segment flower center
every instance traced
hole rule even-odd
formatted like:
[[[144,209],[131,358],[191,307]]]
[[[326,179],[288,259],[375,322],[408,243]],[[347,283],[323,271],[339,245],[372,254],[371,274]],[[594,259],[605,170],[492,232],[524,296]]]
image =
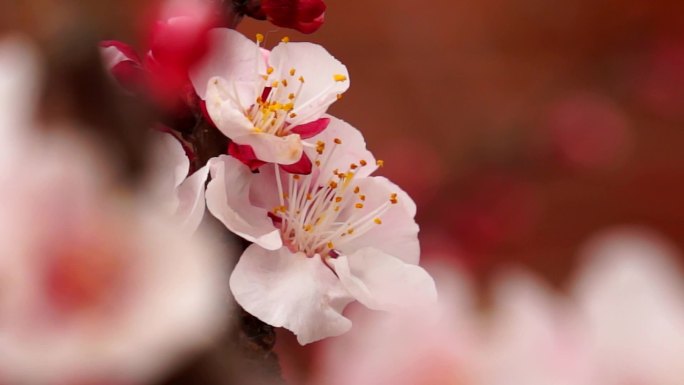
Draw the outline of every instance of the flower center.
[[[346,171],[335,170],[329,175],[322,175],[337,145],[341,144],[340,139],[335,139],[333,147],[327,152],[323,142],[317,142],[317,155],[314,161],[314,170],[308,175],[304,176],[288,174],[282,178],[278,166],[274,165],[280,201],[280,205],[272,210],[271,214],[280,224],[281,233],[285,244],[294,252],[300,251],[308,255],[335,256],[335,251],[345,244],[363,235],[374,227],[382,224],[382,216],[392,205],[398,202],[396,193],[391,194],[388,199],[371,207],[366,206],[369,201],[355,178],[358,171],[368,164],[362,158],[358,164],[352,162]]]
[[[305,84],[305,77],[299,74],[295,68],[291,68],[286,73],[282,73],[269,66],[264,74],[260,75],[260,81],[257,85],[257,90],[261,91],[255,102],[245,111],[245,115],[253,125],[253,131],[262,132],[279,136],[288,135],[294,126],[290,122],[297,117],[299,111],[311,103],[324,96],[333,88],[336,82],[348,81],[346,75],[336,74],[331,75],[333,80],[326,88],[321,90],[317,95],[313,96],[302,102],[299,99]],[[262,55],[260,46],[264,38],[262,34],[257,34],[256,44],[259,61]],[[290,39],[284,38],[281,44],[287,44]],[[341,98],[341,94],[337,94],[337,99]]]

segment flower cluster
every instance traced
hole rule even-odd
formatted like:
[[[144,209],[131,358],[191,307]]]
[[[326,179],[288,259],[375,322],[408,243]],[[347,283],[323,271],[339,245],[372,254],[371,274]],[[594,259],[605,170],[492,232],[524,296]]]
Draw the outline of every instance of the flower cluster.
[[[209,160],[211,179],[207,188],[206,198],[209,211],[234,233],[254,243],[244,252],[231,276],[230,287],[237,301],[244,309],[269,324],[287,328],[296,334],[301,344],[344,333],[351,327],[350,321],[341,314],[346,305],[355,300],[372,309],[384,310],[399,309],[430,301],[436,296],[432,278],[416,264],[419,260],[418,227],[414,219],[416,208],[409,195],[385,178],[371,175],[382,163],[367,150],[361,133],[346,122],[325,113],[349,86],[349,76],[345,66],[318,45],[284,41],[268,52],[262,46],[263,36],[258,35],[255,43],[234,30],[218,29],[210,33],[213,50],[191,73],[191,80],[212,121],[231,141],[227,154]]]
[[[211,127],[224,136],[227,144],[225,150],[195,165],[195,172],[188,177],[187,161],[180,144],[185,146],[190,156],[201,150],[192,135],[171,125],[165,129],[162,154],[178,166],[174,178],[160,182],[190,202],[183,207],[175,206],[192,228],[196,227],[203,211],[203,182],[211,175],[206,190],[206,204],[210,212],[232,232],[253,243],[245,250],[230,278],[230,288],[236,300],[245,310],[270,325],[284,327],[294,332],[302,344],[345,333],[352,325],[342,314],[346,305],[355,300],[372,309],[385,310],[404,309],[434,300],[436,293],[432,279],[418,264],[420,253],[414,203],[404,191],[385,178],[371,175],[383,164],[368,151],[362,134],[349,124],[326,113],[329,106],[340,99],[351,83],[347,68],[322,47],[313,43],[291,42],[286,37],[270,51],[264,47],[264,35],[258,34],[254,42],[233,29],[215,28],[206,32],[207,54],[190,66],[186,74],[195,94],[194,114],[204,127]],[[121,66],[136,64],[122,43],[108,41],[103,53],[114,76]],[[321,19],[323,10],[316,2],[305,2],[295,13],[315,14],[311,22]],[[276,9],[285,7],[284,2],[264,1],[261,9],[267,16]],[[154,50],[148,56],[158,56]]]

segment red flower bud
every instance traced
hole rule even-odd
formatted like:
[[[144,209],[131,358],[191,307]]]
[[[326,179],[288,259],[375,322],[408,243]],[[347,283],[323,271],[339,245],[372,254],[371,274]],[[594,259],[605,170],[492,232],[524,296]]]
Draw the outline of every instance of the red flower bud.
[[[326,6],[323,0],[261,0],[260,14],[256,17],[260,16],[267,19],[272,23],[278,26],[295,29],[304,33],[311,33],[316,31],[323,23]]]

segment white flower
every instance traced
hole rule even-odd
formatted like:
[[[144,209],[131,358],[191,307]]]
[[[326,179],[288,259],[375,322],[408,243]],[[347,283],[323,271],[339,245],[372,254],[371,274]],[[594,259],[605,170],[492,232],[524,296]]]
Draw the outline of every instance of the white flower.
[[[319,120],[328,108],[349,86],[347,68],[317,44],[281,42],[270,52],[263,50],[256,44],[234,30],[226,29],[215,29],[210,32],[210,53],[191,71],[190,76],[197,93],[206,103],[207,112],[220,131],[237,144],[251,147],[258,160],[288,165],[295,163],[302,157],[303,139],[313,136],[325,128],[327,122]]]
[[[234,158],[222,156],[210,163],[212,179],[207,188],[207,205],[211,213],[224,223],[231,231],[255,243],[244,252],[231,277],[230,285],[237,302],[253,315],[274,326],[283,326],[297,334],[299,342],[303,344],[346,332],[352,324],[340,312],[354,299],[373,309],[386,310],[407,307],[435,297],[434,284],[429,275],[416,265],[419,260],[418,227],[414,220],[416,206],[405,192],[385,178],[368,176],[377,168],[375,159],[365,148],[365,143],[360,133],[345,122],[330,117],[330,126],[316,137],[316,148],[305,148],[314,165],[312,173],[305,176],[283,173],[277,165],[263,166],[256,175]]]

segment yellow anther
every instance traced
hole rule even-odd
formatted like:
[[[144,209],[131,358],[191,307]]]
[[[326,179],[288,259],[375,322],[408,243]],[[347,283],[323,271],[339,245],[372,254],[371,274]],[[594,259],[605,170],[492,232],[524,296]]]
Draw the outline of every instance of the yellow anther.
[[[362,159],[362,160],[359,161],[359,162],[361,166],[366,166],[367,164],[367,162],[366,161]]]
[[[306,232],[310,232],[312,230],[313,226],[310,224],[306,224],[303,228]]]
[[[331,181],[329,184],[329,185],[332,189],[336,189],[338,186],[338,185],[335,181]]]
[[[262,43],[264,40],[264,35],[260,33],[257,33],[256,36],[256,40],[258,43]]]
[[[290,116],[290,118],[294,118],[298,115],[296,113],[292,113],[288,116]]]
[[[353,163],[351,164],[350,165],[350,169],[354,170],[355,169],[359,167],[354,163]]]
[[[306,82],[305,81],[304,77],[302,76],[301,76],[297,79],[302,83]]]
[[[350,235],[354,232],[354,228],[350,228],[347,230],[347,234],[351,234]]]
[[[360,192],[360,187],[356,186],[353,191],[356,195],[357,194]]]
[[[259,127],[253,127],[252,130],[253,133],[261,133],[264,131]]]
[[[365,206],[361,203],[356,203],[355,206],[356,208],[360,209],[364,207]]]
[[[295,108],[293,103],[287,103],[282,106],[282,109],[289,112],[290,111]]]
[[[321,164],[320,160],[316,159],[318,160],[314,160],[316,161],[314,162],[316,166],[320,166]]]
[[[335,202],[337,203],[341,202],[343,198],[338,196],[338,197],[335,198]]]
[[[293,174],[293,178],[294,180],[298,180],[300,179],[300,175],[296,174],[294,176]]]
[[[284,199],[288,199],[289,197],[289,193],[285,192],[282,194]]]
[[[347,80],[347,76],[346,76],[342,74],[336,74],[332,76],[334,77],[333,78],[336,82],[340,82],[345,81]]]
[[[334,248],[334,244],[332,242],[328,242],[327,245],[327,246],[329,249],[333,249]]]
[[[290,93],[289,95],[288,93],[288,99],[292,100],[295,99],[295,95],[294,93]]]
[[[334,138],[334,143],[336,144],[340,144],[343,142],[338,138]]]
[[[278,87],[279,83],[278,81],[274,81],[271,85],[271,87],[276,88]]]
[[[271,74],[274,72],[274,68],[269,66],[269,68],[268,66],[266,73],[270,75]]]
[[[358,196],[360,197],[358,198],[362,201],[365,201],[366,200],[366,196],[362,194]]]
[[[335,206],[334,209],[335,212],[338,212],[340,210],[340,206]]]
[[[390,202],[393,204],[397,204],[398,200],[397,198],[397,194],[396,193],[392,193],[390,196]]]
[[[292,76],[294,76],[296,71],[293,67],[291,70],[290,68],[289,74]]]
[[[281,42],[286,43],[290,42],[290,38],[288,36],[284,36],[281,40]]]
[[[379,167],[383,167],[384,165],[384,161],[379,159],[377,160],[376,161],[376,165]]]
[[[383,223],[382,222],[380,218],[376,218],[375,217],[374,222],[379,225]]]
[[[317,141],[316,146],[316,151],[318,154],[322,154],[324,151],[325,147],[325,143],[321,141]]]
[[[336,100],[341,100],[343,98],[343,94],[337,94],[336,96]]]
[[[286,79],[283,79],[282,82],[283,86],[286,87],[288,86],[288,83]]]
[[[306,199],[308,200],[312,200],[312,198],[311,194],[307,194]]]
[[[263,80],[267,80],[268,78],[268,76],[266,75],[261,75],[261,76]]]

